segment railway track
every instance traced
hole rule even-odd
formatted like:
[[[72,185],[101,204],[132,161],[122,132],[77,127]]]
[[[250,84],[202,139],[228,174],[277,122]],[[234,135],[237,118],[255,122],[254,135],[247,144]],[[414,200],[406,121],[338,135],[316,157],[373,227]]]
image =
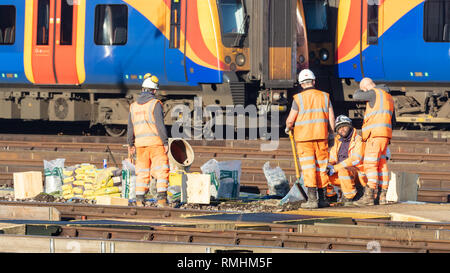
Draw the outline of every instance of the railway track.
[[[74,240],[99,240],[107,244],[122,242],[148,244],[146,243],[158,244],[160,250],[178,243],[178,249],[171,247],[171,252],[181,252],[199,251],[198,246],[218,251],[231,247],[240,252],[257,252],[264,248],[275,252],[296,251],[339,252],[381,252],[448,253],[450,249],[450,223],[406,222],[398,222],[376,219],[351,219],[352,223],[347,224],[325,223],[304,224],[293,222],[280,224],[263,222],[248,222],[217,220],[212,222],[198,217],[212,213],[205,211],[159,208],[140,208],[71,204],[24,202],[2,202],[0,205],[19,206],[53,207],[61,212],[61,216],[90,219],[110,219],[104,222],[98,221],[49,221],[17,220],[13,223],[26,225],[25,236],[9,239],[21,244],[19,239],[27,238],[29,242],[38,241],[36,235],[54,240],[61,238]],[[0,245],[4,244],[3,251],[13,251],[13,244],[3,243],[10,235],[0,235]],[[22,252],[31,247],[36,247],[35,243],[21,245]],[[127,250],[135,253],[139,248],[135,247]],[[42,248],[48,247],[48,242],[44,242]],[[136,214],[130,213],[137,210]]]
[[[167,242],[197,243],[202,244],[213,242],[216,244],[242,246],[254,246],[275,247],[308,250],[362,251],[367,251],[370,244],[375,242],[379,252],[418,252],[450,252],[450,239],[434,239],[435,231],[431,230],[426,234],[423,230],[417,231],[410,229],[392,229],[388,232],[374,234],[375,228],[358,228],[358,234],[349,235],[349,233],[338,230],[344,226],[313,226],[302,225],[297,232],[256,231],[240,230],[216,230],[192,228],[151,226],[149,230],[123,229],[88,227],[66,226],[62,227],[58,236],[73,238],[108,239],[114,240],[127,239],[144,241]],[[349,230],[355,229],[350,226],[345,226]],[[395,238],[391,234],[396,234]]]
[[[42,170],[43,160],[49,160],[57,158],[66,158],[65,166],[88,162],[100,167],[106,157],[110,166],[116,166],[121,167],[121,161],[127,157],[123,139],[103,137],[48,136],[14,135],[0,135],[0,184],[12,185],[12,173],[21,171]],[[420,178],[419,201],[448,202],[450,191],[450,143],[446,138],[418,137],[410,139],[400,136],[392,140],[391,149],[392,157],[389,163],[391,170],[413,172],[419,174]],[[276,151],[260,151],[262,141],[214,141],[194,140],[190,142],[194,149],[196,158],[190,171],[200,171],[200,166],[213,157],[219,160],[230,160],[241,159],[242,165],[241,187],[253,188],[254,192],[266,192],[267,188],[266,180],[262,170],[262,165],[269,160],[272,167],[277,166],[281,167],[291,182],[295,181],[295,168],[289,143],[287,139],[281,139]]]

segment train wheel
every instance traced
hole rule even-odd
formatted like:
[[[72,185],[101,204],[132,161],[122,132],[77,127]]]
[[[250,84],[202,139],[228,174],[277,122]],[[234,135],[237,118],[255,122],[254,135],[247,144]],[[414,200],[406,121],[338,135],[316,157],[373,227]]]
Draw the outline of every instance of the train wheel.
[[[127,130],[126,126],[120,125],[105,125],[105,130],[108,135],[114,137],[119,137],[124,136]]]

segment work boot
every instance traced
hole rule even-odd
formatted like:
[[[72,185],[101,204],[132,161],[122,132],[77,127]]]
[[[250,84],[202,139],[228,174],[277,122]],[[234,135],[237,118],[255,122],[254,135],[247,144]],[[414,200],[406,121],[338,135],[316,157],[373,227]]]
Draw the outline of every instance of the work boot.
[[[157,206],[160,207],[166,207],[168,206],[167,197],[167,192],[159,192],[157,195]]]
[[[326,188],[318,188],[317,193],[318,191],[318,198],[319,198],[318,202],[318,206],[319,208],[330,207],[330,204],[327,199],[326,194],[326,189],[328,188],[324,187]]]
[[[145,206],[145,199],[144,195],[136,195],[136,206],[141,207]]]
[[[364,191],[364,195],[357,201],[353,202],[354,205],[359,206],[369,206],[374,205],[374,189],[370,188],[371,187],[366,186]]]
[[[318,208],[319,203],[318,205],[317,192],[317,188],[315,187],[307,187],[307,194],[308,200],[306,203],[302,203],[301,206],[301,208],[312,209],[314,209]]]
[[[379,205],[383,205],[388,204],[386,197],[387,193],[387,189],[381,189],[381,191],[379,193]]]
[[[351,199],[349,199],[344,196],[341,201],[342,201],[342,205],[345,207],[349,207],[354,205],[353,202],[353,198]]]

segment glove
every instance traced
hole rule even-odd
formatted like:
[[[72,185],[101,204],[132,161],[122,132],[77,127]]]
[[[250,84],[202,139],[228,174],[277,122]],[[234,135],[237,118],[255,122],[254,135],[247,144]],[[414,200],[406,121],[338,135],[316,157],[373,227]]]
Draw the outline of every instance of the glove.
[[[290,128],[286,127],[285,130],[285,132],[288,136],[289,134]]]
[[[386,160],[389,160],[391,157],[391,153],[389,147],[386,149]]]
[[[329,176],[331,176],[335,174],[336,172],[333,165],[328,165],[327,168],[327,172]]]

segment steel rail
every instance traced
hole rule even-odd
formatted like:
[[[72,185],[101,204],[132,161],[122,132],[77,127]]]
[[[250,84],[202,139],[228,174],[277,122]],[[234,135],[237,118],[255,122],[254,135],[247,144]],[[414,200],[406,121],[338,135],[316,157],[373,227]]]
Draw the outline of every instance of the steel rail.
[[[303,249],[312,249],[317,250],[324,249],[341,251],[344,250],[356,251],[367,250],[370,243],[376,241],[381,252],[450,252],[450,240],[428,239],[411,237],[407,239],[403,238],[394,238],[381,234],[374,236],[369,236],[355,235],[349,236],[344,234],[331,232],[327,234],[288,232],[233,230],[216,230],[170,227],[161,227],[155,226],[150,230],[123,229],[94,227],[62,226],[60,236],[81,238],[102,239],[126,239],[161,242],[206,243],[213,243],[232,245],[240,245],[274,247],[285,247]],[[407,229],[403,233],[408,234]]]
[[[190,216],[206,215],[214,213],[233,213],[228,211],[213,211],[188,209],[166,208],[127,206],[113,206],[101,205],[83,204],[48,202],[13,201],[0,201],[0,205],[19,206],[32,206],[55,207],[61,214],[61,218],[86,219],[104,219],[108,218],[121,219],[146,219],[150,220],[161,219],[169,219],[184,218]]]

